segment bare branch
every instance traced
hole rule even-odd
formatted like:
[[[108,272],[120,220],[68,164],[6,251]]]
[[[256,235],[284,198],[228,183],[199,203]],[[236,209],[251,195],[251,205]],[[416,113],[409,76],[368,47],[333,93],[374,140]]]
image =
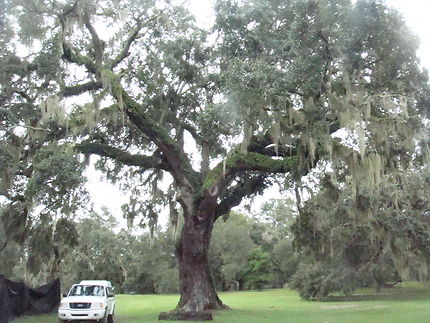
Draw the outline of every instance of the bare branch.
[[[14,88],[12,88],[12,91],[18,94],[25,99],[30,102],[34,102],[34,99],[29,96],[26,92],[20,89]]]
[[[24,125],[25,128],[33,130],[38,131],[48,132],[48,129],[37,127],[30,126],[28,125]]]

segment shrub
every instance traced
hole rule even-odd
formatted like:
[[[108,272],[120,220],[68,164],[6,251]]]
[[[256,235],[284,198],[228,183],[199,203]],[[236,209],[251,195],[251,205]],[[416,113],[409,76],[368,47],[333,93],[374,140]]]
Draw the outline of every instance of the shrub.
[[[341,292],[345,294],[350,294],[358,287],[359,280],[355,271],[351,267],[340,265],[331,266],[327,264],[318,263],[316,264],[301,264],[298,270],[291,281],[291,287],[299,291],[300,297],[307,300],[319,300],[326,297],[331,293],[336,292]]]

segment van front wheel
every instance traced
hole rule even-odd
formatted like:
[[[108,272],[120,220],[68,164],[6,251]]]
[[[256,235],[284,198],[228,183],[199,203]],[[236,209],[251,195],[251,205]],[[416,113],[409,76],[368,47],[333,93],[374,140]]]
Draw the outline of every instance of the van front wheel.
[[[108,314],[107,309],[105,309],[105,313],[104,317],[100,320],[99,319],[99,323],[108,323]]]

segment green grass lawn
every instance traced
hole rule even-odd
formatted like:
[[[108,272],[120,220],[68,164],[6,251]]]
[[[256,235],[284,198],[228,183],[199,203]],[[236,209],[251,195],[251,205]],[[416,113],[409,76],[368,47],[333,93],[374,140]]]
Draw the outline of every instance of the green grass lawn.
[[[370,289],[364,289],[357,291],[356,295],[346,297],[336,296],[325,302],[310,302],[301,300],[296,292],[288,289],[221,293],[220,298],[233,309],[214,313],[214,322],[231,323],[271,322],[314,323],[368,323],[372,322],[403,323],[424,323],[430,322],[430,288],[417,284],[410,284],[383,290],[380,294],[376,294]],[[178,300],[178,295],[116,295],[116,323],[134,323],[157,322],[159,312],[173,309]],[[16,319],[14,323],[44,323],[57,322],[56,315],[44,315],[32,318],[28,317]]]

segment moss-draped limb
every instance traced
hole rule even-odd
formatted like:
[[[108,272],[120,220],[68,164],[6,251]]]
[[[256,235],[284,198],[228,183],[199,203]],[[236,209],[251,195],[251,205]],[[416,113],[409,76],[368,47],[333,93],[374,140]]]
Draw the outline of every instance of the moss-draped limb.
[[[80,54],[80,50],[74,48],[70,43],[63,39],[62,42],[62,46],[63,52],[62,57],[65,61],[76,64],[81,66],[85,66],[90,73],[95,74],[98,69],[96,64],[91,57],[84,55]],[[69,7],[66,7],[63,13],[58,16],[58,19],[61,25],[63,32],[64,36],[67,27],[66,24],[66,19],[67,15],[71,14],[76,11],[78,2],[77,0],[74,4]],[[102,56],[100,54],[96,56],[99,58]],[[101,65],[101,61],[97,63],[99,63],[99,67]],[[101,47],[100,39],[99,44]],[[89,23],[89,19],[87,16],[88,21]]]
[[[94,74],[98,71],[97,70],[96,64],[92,61],[92,59],[84,55],[80,54],[78,54],[78,51],[73,48],[70,44],[65,41],[63,41],[62,45],[63,49],[63,53],[62,58],[67,61],[81,66],[85,66],[90,73]]]
[[[223,193],[221,197],[222,199],[218,206],[216,211],[215,218],[217,218],[229,212],[233,207],[238,206],[245,197],[250,196],[266,188],[267,184],[266,180],[266,175],[261,175],[259,174],[244,181],[227,190]]]
[[[100,156],[114,159],[126,165],[132,166],[136,166],[145,168],[149,169],[153,168],[160,169],[168,171],[169,169],[159,156],[148,156],[131,154],[127,152],[104,144],[92,142],[87,141],[76,145],[75,148],[78,151],[84,154],[95,154]]]
[[[111,77],[112,94],[118,102],[121,102],[124,110],[130,121],[135,125],[159,148],[163,155],[164,160],[168,165],[169,170],[176,182],[178,186],[186,187],[192,191],[196,191],[201,185],[200,176],[192,167],[189,159],[178,144],[169,134],[167,129],[159,125],[146,114],[143,107],[139,104],[124,90],[116,76],[112,72]]]
[[[138,37],[138,35],[143,26],[140,20],[138,20],[135,28],[129,35],[129,36],[125,42],[123,47],[121,51],[110,64],[110,69],[112,70],[119,64],[129,55],[129,51],[132,44]]]
[[[65,97],[68,97],[82,94],[83,93],[90,91],[94,91],[102,88],[102,86],[101,82],[93,81],[89,81],[89,82],[72,86],[68,86],[63,88],[61,91],[61,95]]]
[[[265,134],[261,134],[257,136],[253,136],[247,148],[247,152],[253,152],[268,156],[288,156],[292,154],[291,150],[287,147],[283,146],[279,146],[277,152],[273,144],[275,141],[271,134],[267,131]]]
[[[239,153],[234,154],[229,158],[227,158],[226,167],[232,171],[256,171],[268,173],[287,173],[291,171],[297,167],[298,159],[296,156],[285,157],[281,158],[275,158],[257,153],[251,152],[245,153],[247,154]]]
[[[296,156],[292,156],[281,158],[274,158],[254,152],[242,153],[235,151],[234,153],[229,155],[226,159],[211,170],[205,178],[203,185],[196,198],[197,199],[203,196],[208,192],[212,192],[212,195],[219,195],[217,193],[221,193],[234,177],[237,172],[259,172],[267,174],[288,173],[296,169],[299,164],[299,160]]]

